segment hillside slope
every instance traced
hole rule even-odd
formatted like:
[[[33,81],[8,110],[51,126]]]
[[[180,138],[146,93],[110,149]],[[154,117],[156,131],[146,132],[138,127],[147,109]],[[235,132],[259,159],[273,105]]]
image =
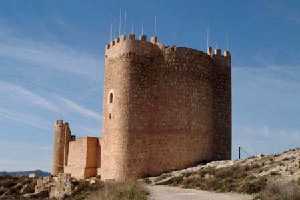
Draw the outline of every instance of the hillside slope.
[[[252,194],[255,193],[259,193],[267,188],[271,184],[275,182],[282,183],[289,183],[291,182],[300,184],[300,149],[293,149],[277,155],[261,155],[241,160],[217,161],[181,170],[163,174],[157,177],[152,177],[144,179],[145,182],[156,185],[166,185],[177,186],[185,188],[223,192],[235,192]]]

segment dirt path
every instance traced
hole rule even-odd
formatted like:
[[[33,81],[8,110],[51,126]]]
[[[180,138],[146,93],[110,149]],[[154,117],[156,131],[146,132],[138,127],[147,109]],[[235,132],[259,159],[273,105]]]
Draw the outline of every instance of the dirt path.
[[[151,194],[150,196],[150,200],[249,200],[253,199],[251,196],[232,193],[217,193],[205,191],[190,189],[184,189],[176,187],[164,186],[149,186],[146,188],[148,188]]]

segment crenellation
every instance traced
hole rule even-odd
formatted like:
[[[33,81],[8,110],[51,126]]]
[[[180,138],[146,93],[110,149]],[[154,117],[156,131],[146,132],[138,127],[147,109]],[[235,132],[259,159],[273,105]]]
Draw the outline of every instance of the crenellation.
[[[213,51],[212,47],[208,47],[207,52],[208,55],[211,56],[213,55]]]
[[[122,35],[114,39],[111,43],[106,45],[105,52],[105,57],[108,59],[113,58],[124,55],[133,55],[137,54],[144,55],[151,53],[157,52],[154,54],[163,54],[169,51],[176,52],[178,48],[184,48],[182,47],[176,47],[175,45],[171,46],[166,46],[158,41],[157,36],[152,36],[149,42],[146,35],[141,35],[137,41],[134,34],[128,34],[128,41],[126,35]],[[217,59],[230,58],[230,51],[224,51],[222,55],[221,49],[214,49],[210,46],[205,54],[203,51],[193,49],[193,52],[197,54],[199,53],[203,55],[209,55],[213,60]],[[162,52],[158,53],[158,48]],[[190,48],[185,48],[188,49]],[[189,52],[191,51],[186,51]]]
[[[133,55],[149,55],[154,54],[152,55],[157,55],[162,53],[158,45],[153,45],[151,42],[147,41],[147,39],[146,35],[141,36],[139,40],[136,40],[134,35],[132,34],[128,36],[128,40],[121,41],[116,45],[107,49],[105,49],[105,56],[106,60],[110,60],[114,59],[118,57],[127,57]]]
[[[115,40],[114,40],[112,41],[111,41],[110,45],[112,48],[115,44]]]
[[[129,40],[135,40],[135,34],[131,33],[130,35],[129,33]]]
[[[65,122],[62,120],[57,120],[56,122],[57,126],[59,124],[63,124]]]
[[[147,41],[147,36],[145,35],[141,35],[140,38],[141,41]]]
[[[224,57],[231,57],[230,51],[226,50],[225,50],[223,54]]]
[[[156,36],[152,36],[150,40],[151,43],[156,44],[158,43],[158,37]]]
[[[125,41],[126,39],[126,35],[120,35],[120,39],[121,41]]]
[[[117,45],[118,44],[120,40],[119,41],[119,37],[116,38],[112,41],[114,41],[114,45]]]
[[[215,49],[214,51],[214,55],[219,56],[221,56],[221,49]]]

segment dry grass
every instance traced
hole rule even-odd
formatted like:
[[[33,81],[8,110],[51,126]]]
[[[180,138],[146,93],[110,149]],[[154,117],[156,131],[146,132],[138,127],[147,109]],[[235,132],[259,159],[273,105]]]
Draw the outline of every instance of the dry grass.
[[[92,200],[146,200],[148,195],[148,193],[145,188],[141,185],[135,182],[125,183],[109,182],[105,182],[99,181],[94,184],[90,184],[89,182],[85,181],[81,181],[74,185],[74,189],[72,195],[66,198],[66,200],[87,200],[85,199]]]
[[[267,185],[267,186],[260,194],[256,199],[265,200],[300,200],[300,187],[297,183],[293,181],[293,182],[284,183],[278,182],[273,182]]]
[[[179,176],[176,176],[165,181],[159,183],[165,185],[180,186],[186,188],[190,188],[203,190],[207,190],[221,192],[233,192],[246,193],[250,194],[257,193],[263,190],[267,183],[267,178],[263,176],[261,177],[256,177],[252,175],[254,171],[258,170],[259,166],[255,165],[250,166],[235,166],[219,168],[209,167],[201,169],[196,172],[190,173],[185,173]]]
[[[143,186],[139,184],[134,182],[130,183],[114,183],[103,182],[99,180],[92,184],[86,180],[79,181],[72,181],[72,195],[65,198],[65,200],[83,200],[87,199],[94,200],[146,200],[148,193]],[[30,193],[34,192],[34,187],[36,184],[36,179],[25,177],[8,177],[0,177],[0,199],[11,200],[22,199],[26,199],[21,196],[25,193]],[[38,200],[49,199],[48,197],[35,197],[29,199]],[[27,197],[26,200],[29,200]],[[28,186],[25,188],[23,187]]]
[[[300,149],[291,149],[291,150],[275,155],[258,155],[242,160],[216,161],[191,167],[186,169],[170,172],[157,177],[150,177],[144,182],[149,184],[166,185],[177,186],[186,188],[215,191],[220,192],[234,192],[252,194],[261,194],[261,192],[267,190],[270,186],[266,189],[267,185],[275,180],[279,180],[282,182],[286,182],[290,180],[296,180],[294,184],[300,184],[300,164]],[[293,196],[297,196],[296,192]]]
[[[144,187],[139,184],[135,183],[105,183],[104,185],[95,192],[90,195],[88,199],[91,200],[146,200],[148,195],[148,193],[145,189]]]

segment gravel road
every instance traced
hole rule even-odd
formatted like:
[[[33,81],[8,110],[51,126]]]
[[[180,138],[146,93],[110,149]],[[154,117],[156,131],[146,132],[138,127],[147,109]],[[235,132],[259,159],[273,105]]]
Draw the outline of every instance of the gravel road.
[[[165,186],[161,186],[157,185],[159,186],[147,186],[147,187],[150,192],[150,200],[249,200],[253,199],[251,196],[232,193],[217,193],[205,191],[190,189],[186,189],[175,187]]]

